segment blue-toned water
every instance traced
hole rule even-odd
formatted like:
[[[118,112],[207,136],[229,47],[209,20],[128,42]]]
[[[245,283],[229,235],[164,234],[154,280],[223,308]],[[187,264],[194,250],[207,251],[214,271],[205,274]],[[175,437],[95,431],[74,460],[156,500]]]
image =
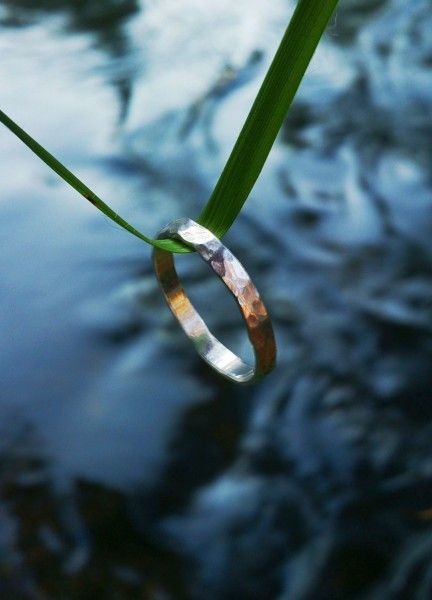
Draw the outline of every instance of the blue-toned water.
[[[341,0],[259,181],[225,241],[251,273],[273,316],[279,349],[278,369],[258,386],[242,389],[219,380],[199,361],[165,307],[153,275],[150,248],[111,223],[60,180],[4,128],[0,130],[0,597],[7,599],[120,599],[303,600],[429,598],[432,594],[430,507],[432,503],[432,337],[432,8],[429,0]],[[174,217],[197,215],[211,192],[294,8],[288,0],[236,2],[92,0],[0,0],[0,106],[127,219],[150,236]],[[243,327],[214,277],[189,256],[179,259],[187,287],[217,333],[243,353],[247,348]]]

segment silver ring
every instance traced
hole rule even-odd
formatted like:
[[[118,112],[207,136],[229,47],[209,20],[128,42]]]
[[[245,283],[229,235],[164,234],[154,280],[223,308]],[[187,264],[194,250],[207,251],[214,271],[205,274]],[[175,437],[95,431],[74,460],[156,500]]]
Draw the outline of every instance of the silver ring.
[[[222,280],[237,302],[246,325],[249,338],[255,352],[255,366],[248,365],[221,343],[209,330],[204,321],[191,303],[180,282],[174,264],[174,258],[171,252],[155,248],[153,252],[153,259],[155,271],[168,305],[183,329],[194,345],[199,355],[211,366],[229,380],[240,383],[252,382],[263,377],[274,367],[276,358],[276,345],[271,322],[267,311],[256,289],[242,265],[214,234],[191,219],[183,218],[171,223],[160,231],[158,239],[169,239],[180,240],[197,252]]]

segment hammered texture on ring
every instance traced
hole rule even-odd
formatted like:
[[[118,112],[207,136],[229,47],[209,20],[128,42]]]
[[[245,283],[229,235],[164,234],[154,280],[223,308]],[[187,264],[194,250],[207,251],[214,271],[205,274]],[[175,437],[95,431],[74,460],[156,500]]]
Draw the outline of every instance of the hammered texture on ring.
[[[180,240],[196,251],[222,280],[237,302],[245,322],[249,338],[254,350],[255,358],[255,366],[248,365],[219,341],[210,331],[202,318],[193,306],[185,292],[177,274],[172,253],[158,248],[154,248],[153,259],[156,274],[168,304],[188,337],[190,338],[199,354],[205,361],[226,378],[239,383],[251,382],[260,379],[274,368],[276,357],[276,345],[272,326],[267,310],[249,276],[241,264],[212,232],[190,219],[184,218],[173,222],[160,231],[157,239],[169,239]]]

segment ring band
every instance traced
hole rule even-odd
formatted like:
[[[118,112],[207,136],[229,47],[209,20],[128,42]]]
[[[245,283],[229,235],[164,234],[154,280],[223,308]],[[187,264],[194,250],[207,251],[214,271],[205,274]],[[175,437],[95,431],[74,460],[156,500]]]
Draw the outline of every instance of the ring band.
[[[156,274],[167,302],[186,334],[193,343],[199,355],[211,366],[226,378],[239,383],[256,381],[271,371],[275,364],[276,356],[276,345],[272,325],[267,311],[256,289],[242,265],[214,234],[191,219],[183,218],[171,223],[160,231],[157,239],[169,239],[180,240],[197,252],[222,280],[235,299],[245,321],[249,338],[255,352],[255,367],[248,365],[221,343],[210,331],[204,321],[191,303],[180,282],[175,268],[173,253],[157,248],[153,251],[153,261]]]

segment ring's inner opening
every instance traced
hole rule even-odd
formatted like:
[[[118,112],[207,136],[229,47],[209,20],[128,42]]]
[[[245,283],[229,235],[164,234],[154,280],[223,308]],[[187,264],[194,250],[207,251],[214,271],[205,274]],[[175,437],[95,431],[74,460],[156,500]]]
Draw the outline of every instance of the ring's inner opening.
[[[240,358],[245,363],[250,366],[255,364],[254,352],[248,337],[246,326],[237,302],[223,282],[211,268],[197,253],[186,255],[175,255],[175,267],[181,284],[186,294],[196,310],[204,321],[211,333],[228,349]]]

